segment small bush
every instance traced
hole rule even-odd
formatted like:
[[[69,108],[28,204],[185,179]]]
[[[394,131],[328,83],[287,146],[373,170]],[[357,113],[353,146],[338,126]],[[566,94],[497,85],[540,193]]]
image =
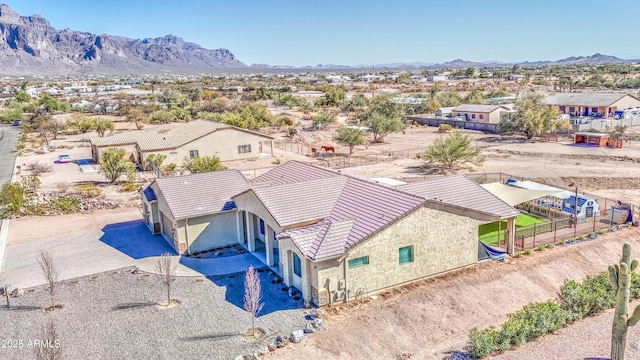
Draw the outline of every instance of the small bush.
[[[585,235],[581,235],[576,239],[580,240],[584,240],[585,239]]]
[[[522,252],[516,252],[514,255],[515,258],[521,258],[522,256]]]
[[[26,169],[30,171],[34,176],[38,176],[46,172],[50,172],[52,169],[50,165],[36,161],[36,162],[29,163],[26,165]]]
[[[607,271],[594,276],[587,275],[581,284],[572,280],[568,280],[561,286],[559,296],[559,302],[569,315],[569,321],[577,320],[594,314],[604,309],[612,307],[615,303],[615,299],[611,293],[611,287]]]
[[[137,184],[132,182],[125,182],[120,186],[120,190],[124,192],[131,192],[136,191],[141,187]]]
[[[58,212],[64,214],[70,214],[79,212],[81,210],[80,203],[77,199],[66,197],[60,197],[49,201],[49,205],[53,212]]]
[[[544,245],[540,245],[536,247],[537,251],[543,251],[545,250],[545,246]]]
[[[472,355],[477,358],[481,358],[489,355],[497,350],[496,344],[496,340],[498,336],[498,333],[493,327],[488,329],[483,330],[479,330],[475,328],[471,330],[470,338],[472,345]]]
[[[600,229],[599,231],[598,229],[598,234],[601,235],[607,232],[606,231],[605,229]]]
[[[84,197],[91,198],[97,197],[101,192],[102,191],[99,187],[92,183],[84,183],[80,184],[75,184],[75,189],[77,193]]]
[[[438,132],[445,133],[449,132],[454,129],[453,128],[451,125],[447,124],[440,124],[438,127]]]
[[[595,235],[595,233],[593,232],[591,232],[586,236],[590,237],[594,237]]]
[[[552,249],[554,246],[554,244],[552,243],[548,243],[546,246],[547,248]]]
[[[526,249],[524,253],[527,255],[531,255],[532,253],[532,249]]]

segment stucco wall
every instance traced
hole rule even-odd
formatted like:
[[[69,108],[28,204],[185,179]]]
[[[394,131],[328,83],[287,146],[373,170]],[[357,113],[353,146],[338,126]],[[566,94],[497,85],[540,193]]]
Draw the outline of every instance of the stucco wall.
[[[618,111],[619,110],[625,109],[631,107],[636,107],[640,106],[640,101],[637,100],[632,97],[627,95],[618,101],[613,104],[612,103],[612,107],[616,107]]]
[[[256,196],[252,191],[248,191],[240,195],[233,197],[233,201],[234,201],[238,209],[244,210],[256,215],[260,218],[264,220],[265,224],[267,225],[277,233],[283,232],[282,230],[262,203]],[[259,227],[255,226],[255,235],[259,235]],[[260,221],[255,218],[255,224],[256,224]]]
[[[184,145],[174,150],[166,150],[144,151],[142,155],[145,161],[149,154],[162,154],[167,156],[163,164],[175,163],[179,166],[183,166],[185,159],[189,159],[190,151],[197,150],[199,157],[210,156],[215,156],[219,157],[221,161],[225,161],[252,158],[258,158],[260,150],[259,145],[260,141],[269,140],[267,138],[233,129],[227,129],[223,130],[219,130],[201,138]],[[251,145],[251,152],[239,154],[238,150],[238,145]],[[269,147],[263,151],[270,153],[270,145],[263,145]]]
[[[227,212],[215,214],[189,219],[185,227],[185,220],[179,220],[178,223],[177,233],[179,242],[183,242],[187,243],[192,253],[196,252],[238,243],[237,222],[236,211],[227,211]]]
[[[426,208],[422,208],[365,242],[352,249],[345,261],[364,256],[369,256],[369,264],[351,269],[347,266],[346,286],[352,297],[358,290],[368,293],[431,275],[476,263],[478,247],[478,228],[480,221],[438,210]],[[414,262],[399,265],[399,247],[414,245]],[[335,270],[326,269],[318,272],[318,286],[322,285],[330,274],[337,274],[340,279],[340,269],[336,265]]]
[[[108,146],[100,147],[95,146],[95,152],[96,150],[98,157],[94,156],[97,154],[92,154],[94,158],[93,160],[97,162],[99,162],[100,157],[101,157],[103,152],[109,148],[113,147],[114,148],[124,149],[126,151],[126,155],[125,156],[128,160],[133,153],[135,159],[137,157],[136,144],[131,144],[129,145]]]

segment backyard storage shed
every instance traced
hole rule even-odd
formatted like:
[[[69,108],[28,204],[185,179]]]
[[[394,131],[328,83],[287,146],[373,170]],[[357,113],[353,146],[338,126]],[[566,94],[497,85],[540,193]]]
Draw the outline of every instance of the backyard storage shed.
[[[208,246],[236,243],[241,244],[283,277],[285,284],[299,289],[305,301],[324,305],[374,293],[414,280],[474,264],[478,262],[478,227],[505,218],[511,225],[510,238],[514,235],[514,219],[520,213],[466,177],[456,176],[393,187],[298,161],[290,161],[268,171],[250,182],[245,180],[239,172],[232,170],[179,177],[157,179],[141,193],[149,229],[159,228],[181,254]]]

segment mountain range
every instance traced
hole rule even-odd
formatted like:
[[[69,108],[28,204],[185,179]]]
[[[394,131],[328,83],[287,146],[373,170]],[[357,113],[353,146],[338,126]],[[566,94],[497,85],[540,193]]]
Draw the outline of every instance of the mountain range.
[[[47,20],[39,15],[21,16],[4,4],[0,4],[0,72],[5,75],[22,74],[56,74],[89,72],[102,73],[181,71],[202,71],[213,68],[243,68],[247,66],[240,61],[227,49],[206,49],[194,43],[185,42],[182,38],[172,35],[156,38],[137,39],[103,34],[99,35],[67,29],[61,30],[53,28]]]
[[[418,62],[362,65],[353,66],[332,64],[321,64],[298,67],[285,65],[254,64],[249,67],[235,57],[232,52],[226,49],[206,49],[195,43],[187,42],[174,34],[156,38],[135,39],[104,34],[99,35],[67,29],[61,30],[53,28],[48,20],[39,15],[21,16],[5,4],[0,4],[0,75],[26,75],[79,74],[83,73],[106,74],[174,72],[189,73],[220,71],[248,71],[254,69],[311,70],[334,70],[343,71],[359,69],[363,71],[389,69],[450,69],[512,66],[516,63],[505,63],[497,61],[475,62],[458,59],[439,64]],[[571,57],[555,61],[522,62],[517,65],[530,66],[623,63],[638,62],[631,60],[625,60],[609,55],[596,54],[589,56]]]

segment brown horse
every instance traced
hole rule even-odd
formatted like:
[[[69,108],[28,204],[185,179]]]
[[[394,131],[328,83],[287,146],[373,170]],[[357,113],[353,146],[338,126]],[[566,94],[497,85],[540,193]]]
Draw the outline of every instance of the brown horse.
[[[333,153],[335,153],[335,148],[332,146],[321,146],[321,147],[325,152],[326,153],[330,151]]]

